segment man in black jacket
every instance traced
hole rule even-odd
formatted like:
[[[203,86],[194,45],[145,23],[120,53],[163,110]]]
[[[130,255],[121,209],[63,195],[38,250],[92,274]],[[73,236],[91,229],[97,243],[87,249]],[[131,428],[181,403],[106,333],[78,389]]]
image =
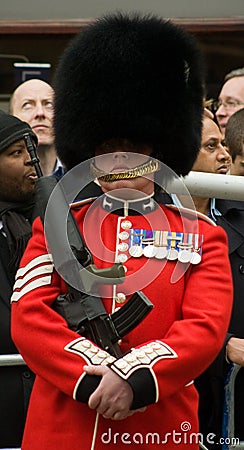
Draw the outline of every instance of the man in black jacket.
[[[0,111],[0,287],[0,413],[0,448],[15,448],[20,447],[21,443],[27,407],[32,386],[34,379],[34,375],[24,363],[20,361],[20,356],[10,336],[10,299],[16,271],[21,257],[31,234],[31,227],[34,202],[34,193],[36,178],[35,170],[32,166],[27,150],[24,136],[29,136],[37,145],[37,137],[27,123],[23,122],[15,117]]]
[[[232,271],[234,290],[234,300],[231,320],[223,349],[215,361],[195,382],[200,396],[199,407],[200,430],[205,438],[205,443],[208,449],[221,449],[223,433],[222,429],[224,398],[224,384],[232,362],[244,366],[244,304],[243,300],[244,284],[244,202],[238,201],[192,197],[197,210],[207,215],[218,225],[222,226],[228,235],[229,255]],[[217,125],[211,117],[206,114],[203,119],[201,147],[196,160],[192,168],[193,171],[227,174],[230,170],[231,158],[227,148],[222,145],[222,135]],[[244,392],[243,388],[244,380],[244,368],[240,369],[236,379],[235,390],[235,437],[244,440],[244,430],[243,426],[244,420]],[[225,288],[225,276],[223,272],[223,291]]]

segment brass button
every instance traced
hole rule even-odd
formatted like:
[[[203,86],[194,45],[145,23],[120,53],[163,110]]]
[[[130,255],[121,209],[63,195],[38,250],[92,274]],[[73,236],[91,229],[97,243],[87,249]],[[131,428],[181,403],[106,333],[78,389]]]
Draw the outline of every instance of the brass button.
[[[117,293],[117,294],[115,299],[117,303],[121,303],[120,304],[125,302],[126,300],[126,295],[123,293]]]
[[[128,259],[127,255],[122,253],[120,254],[116,257],[116,262],[119,263],[125,263]]]
[[[127,230],[131,228],[132,228],[132,224],[129,220],[125,220],[121,222],[121,228],[125,230]]]
[[[121,232],[120,231],[119,235],[118,235],[121,240],[125,240],[129,239],[129,233],[125,231]]]
[[[115,364],[118,368],[123,370],[124,369],[126,368],[127,364],[125,361],[121,360],[117,360],[115,363]]]
[[[128,245],[127,243],[123,242],[124,243],[120,243],[118,246],[118,250],[122,252],[123,252],[127,251],[129,246]]]

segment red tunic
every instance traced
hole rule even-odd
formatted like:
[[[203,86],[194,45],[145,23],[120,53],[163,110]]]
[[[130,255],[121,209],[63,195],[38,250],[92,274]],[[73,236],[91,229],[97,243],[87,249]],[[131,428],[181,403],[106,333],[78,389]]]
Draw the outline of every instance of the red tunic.
[[[41,222],[38,218],[34,224],[33,234],[18,271],[12,302],[12,336],[26,362],[37,375],[31,398],[24,437],[22,450],[91,450],[136,448],[151,449],[163,445],[167,449],[199,449],[197,441],[198,423],[197,415],[198,399],[193,381],[213,360],[222,346],[227,329],[232,305],[232,285],[226,236],[224,231],[206,219],[193,220],[187,217],[182,225],[182,214],[169,207],[164,206],[143,216],[137,215],[122,217],[114,213],[110,214],[100,207],[85,205],[79,210],[74,210],[75,217],[94,256],[94,262],[99,268],[110,266],[115,260],[122,260],[127,270],[125,283],[114,288],[113,298],[104,298],[104,304],[108,312],[123,305],[123,297],[117,293],[125,294],[127,300],[133,291],[141,289],[155,306],[148,316],[131,332],[123,338],[120,349],[128,355],[113,363],[112,367],[123,379],[133,380],[136,395],[148,397],[152,400],[144,413],[137,413],[121,421],[112,421],[99,416],[84,403],[79,401],[79,386],[84,377],[83,365],[112,362],[108,354],[102,352],[88,340],[68,328],[66,321],[51,308],[56,297],[67,290],[65,284],[54,268],[51,256],[47,251]],[[201,262],[195,265],[162,259],[130,256],[129,250],[134,240],[126,235],[131,230],[149,230],[186,232],[189,224],[194,226],[194,233],[204,237]]]

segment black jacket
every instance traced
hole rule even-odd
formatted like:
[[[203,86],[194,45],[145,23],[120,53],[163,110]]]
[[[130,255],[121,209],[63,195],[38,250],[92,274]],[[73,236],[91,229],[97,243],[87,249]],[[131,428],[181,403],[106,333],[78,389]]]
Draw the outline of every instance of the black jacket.
[[[20,447],[21,443],[28,402],[34,379],[34,375],[27,366],[23,365],[17,366],[0,366],[0,448],[16,447]],[[12,293],[12,289],[14,281],[14,274],[9,273],[8,266],[10,255],[6,239],[0,230],[0,323],[0,355],[11,354],[17,354],[18,352],[10,336],[10,298]]]
[[[244,338],[244,202],[236,201],[216,200],[216,208],[221,212],[222,216],[216,216],[216,223],[225,229],[228,237],[229,255],[232,270],[234,290],[234,299],[231,319],[226,340],[232,335],[240,338]],[[226,361],[225,356],[225,345],[218,357],[214,362],[195,382],[200,395],[199,415],[200,421],[200,428],[204,435],[208,433],[215,433],[217,436],[216,441],[222,434],[222,422],[223,406],[224,384],[225,378],[230,366]],[[235,387],[235,436],[244,440],[244,430],[243,426],[244,422],[244,368],[242,368],[237,377]],[[213,448],[220,449],[221,445],[211,446],[206,442],[207,448]],[[225,275],[223,272],[223,290],[224,286]],[[220,297],[218,301],[221,301],[221,292]]]
[[[223,215],[217,218],[217,224],[224,228],[228,236],[229,254],[232,270],[234,289],[234,299],[232,315],[229,328],[229,332],[235,336],[240,338],[244,338],[244,297],[243,299],[244,291],[244,202],[221,200],[217,200],[216,205],[218,209]]]

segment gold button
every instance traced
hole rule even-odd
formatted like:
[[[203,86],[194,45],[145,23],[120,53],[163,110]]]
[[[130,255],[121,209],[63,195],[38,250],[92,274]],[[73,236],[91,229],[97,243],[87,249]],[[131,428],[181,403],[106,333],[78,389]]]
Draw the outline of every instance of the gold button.
[[[119,263],[125,263],[128,259],[127,255],[122,253],[120,254],[116,257],[116,262]]]
[[[151,342],[151,347],[155,350],[160,350],[161,349],[161,345],[159,343],[155,342],[153,342],[152,344]]]
[[[82,346],[86,348],[90,348],[91,347],[91,343],[87,340],[83,340],[82,342]]]
[[[111,356],[109,356],[108,358],[107,356],[106,363],[106,364],[110,364],[114,362],[115,358]]]
[[[139,350],[135,352],[135,354],[136,358],[141,359],[145,357],[145,353],[143,351]]]
[[[128,220],[125,220],[121,222],[121,228],[125,230],[127,230],[131,228],[132,227],[132,223]]]
[[[90,352],[94,354],[97,354],[99,350],[99,348],[92,345],[90,349]]]
[[[97,354],[97,358],[98,357],[102,359],[106,358],[107,357],[107,353],[105,351],[99,350]]]
[[[129,233],[125,231],[121,232],[120,231],[119,235],[118,235],[121,240],[125,240],[129,239]]]
[[[148,347],[146,348],[145,348],[144,352],[145,350],[145,354],[149,354],[150,355],[152,353],[154,353],[153,348]]]
[[[125,361],[121,360],[117,360],[115,363],[116,366],[120,369],[125,369],[127,365],[127,363]]]
[[[129,363],[133,363],[137,361],[137,359],[131,354],[129,354],[125,356],[124,359]]]
[[[120,304],[125,302],[126,301],[126,297],[124,293],[117,293],[117,294],[115,299],[117,303],[121,303]]]
[[[124,243],[120,243],[118,246],[118,250],[123,252],[124,250],[124,252],[128,250],[128,246],[129,247],[127,243],[123,242]]]

